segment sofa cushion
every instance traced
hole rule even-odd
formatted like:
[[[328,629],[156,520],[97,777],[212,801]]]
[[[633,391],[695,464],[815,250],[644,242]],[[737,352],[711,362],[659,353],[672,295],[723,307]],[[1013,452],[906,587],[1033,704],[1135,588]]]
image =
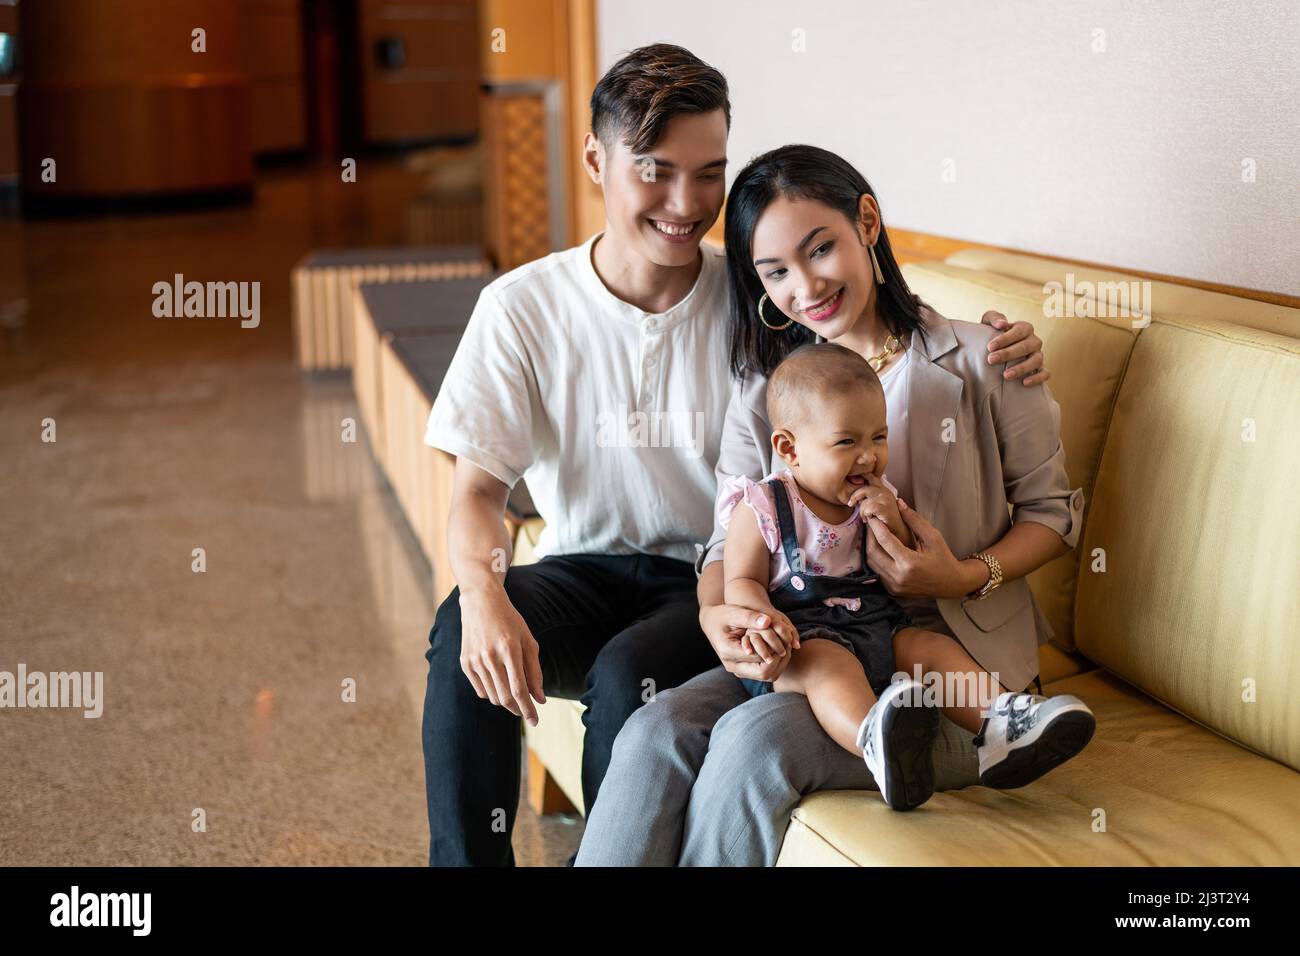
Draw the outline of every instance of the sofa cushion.
[[[1082,488],[1087,502],[1091,500],[1092,486],[1114,399],[1136,334],[1129,320],[1050,316],[1044,312],[1042,288],[1020,280],[974,271],[942,263],[913,263],[903,266],[903,273],[911,289],[946,318],[978,322],[985,311],[1001,311],[1010,321],[1031,321],[1044,343],[1044,351],[1052,373],[1049,387],[1061,410],[1061,431],[1071,485]],[[1079,554],[1077,549],[1028,576],[1036,601],[1054,632],[1053,640],[1063,649],[1074,650],[1073,626],[1075,593]]]
[[[1284,335],[1300,336],[1300,310],[1269,303],[1158,280],[1145,280],[1129,274],[1069,262],[995,250],[971,249],[949,255],[947,262],[954,265],[1023,279],[1041,286],[1052,281],[1067,286],[1067,275],[1073,275],[1073,284],[1089,283],[1095,298],[1113,304],[1125,292],[1124,285],[1136,281],[1149,283],[1150,301],[1145,311],[1154,316],[1176,314],[1196,318],[1210,318]]]
[[[579,701],[550,697],[546,704],[538,705],[539,718],[538,727],[524,726],[527,743],[572,803],[582,812],[581,759],[585,730],[581,717],[585,708]],[[1095,669],[1095,665],[1081,656],[1062,651],[1049,643],[1039,648],[1041,678],[1044,684],[1066,677]],[[520,563],[521,550],[530,546],[527,542],[535,543],[541,519],[535,519],[522,526],[516,540],[516,564]]]
[[[915,812],[892,812],[875,791],[828,791],[809,796],[796,808],[777,865],[1217,865],[1295,865],[1300,862],[1300,775],[1274,761],[1255,754],[1179,716],[1117,678],[1099,670],[1050,684],[1048,694],[1073,693],[1088,702],[1099,720],[1096,736],[1084,753],[1029,786],[1002,792],[978,786],[940,793]]]
[[[1300,499],[1293,484],[1300,473],[1300,341],[1226,323],[1158,318],[1140,335],[1119,393],[1085,528],[1075,625],[1080,652],[1172,708],[1294,768],[1300,769],[1300,545]]]
[[[581,814],[585,813],[581,780],[582,751],[585,734],[582,716],[585,709],[579,701],[549,696],[546,703],[537,705],[538,723],[535,727],[524,723],[525,738],[528,746],[547,769],[552,778]]]

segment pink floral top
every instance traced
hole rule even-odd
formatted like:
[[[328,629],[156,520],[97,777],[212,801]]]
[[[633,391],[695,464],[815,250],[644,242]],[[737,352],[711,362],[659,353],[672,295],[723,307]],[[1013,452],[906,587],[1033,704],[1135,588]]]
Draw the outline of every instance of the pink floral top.
[[[791,509],[796,533],[807,571],[812,574],[843,577],[861,570],[860,537],[864,529],[857,509],[843,524],[828,524],[814,514],[802,500],[802,492],[789,471],[784,470],[768,475],[783,480],[791,500]],[[790,579],[792,572],[781,545],[775,503],[770,489],[745,476],[734,476],[724,480],[716,505],[719,523],[727,529],[735,508],[741,501],[750,506],[757,516],[759,529],[771,555],[769,591],[775,591]],[[861,603],[859,598],[832,597],[825,600],[823,604],[844,606],[852,611],[860,610]],[[867,581],[876,580],[873,574]]]

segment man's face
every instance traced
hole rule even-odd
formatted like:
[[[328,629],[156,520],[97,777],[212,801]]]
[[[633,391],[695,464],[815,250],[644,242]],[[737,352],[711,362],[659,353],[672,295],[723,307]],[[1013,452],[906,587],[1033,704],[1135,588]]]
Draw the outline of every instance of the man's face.
[[[608,229],[623,247],[660,266],[685,266],[694,262],[700,240],[716,221],[724,201],[727,127],[722,109],[706,113],[678,115],[668,122],[661,140],[644,153],[633,153],[623,142],[596,145]]]

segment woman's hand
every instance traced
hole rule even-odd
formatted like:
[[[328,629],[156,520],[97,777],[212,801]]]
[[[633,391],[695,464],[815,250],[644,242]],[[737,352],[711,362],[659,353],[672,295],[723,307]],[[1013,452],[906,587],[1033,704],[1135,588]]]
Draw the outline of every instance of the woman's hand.
[[[702,607],[699,618],[701,628],[727,671],[740,678],[772,682],[785,668],[790,655],[775,656],[768,663],[755,654],[745,652],[740,644],[748,630],[776,629],[791,643],[797,642],[797,633],[785,615],[777,611],[760,612],[742,606],[722,604]]]
[[[1021,379],[1024,386],[1032,386],[1044,383],[1050,378],[1050,372],[1045,366],[1041,339],[1035,334],[1032,324],[1022,321],[1011,324],[1001,312],[989,311],[982,316],[981,323],[1003,332],[988,343],[988,363],[993,364],[1010,364],[1003,374],[1006,380]]]
[[[908,550],[881,520],[873,517],[868,523],[870,534],[867,539],[868,563],[891,595],[898,597],[959,599],[983,585],[973,583],[963,563],[953,555],[940,531],[899,498],[900,513],[915,539],[915,550]]]

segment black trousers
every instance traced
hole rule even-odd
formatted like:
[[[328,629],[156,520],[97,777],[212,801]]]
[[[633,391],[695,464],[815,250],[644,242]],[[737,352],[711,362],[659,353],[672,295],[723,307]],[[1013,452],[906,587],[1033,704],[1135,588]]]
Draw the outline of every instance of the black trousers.
[[[536,564],[508,569],[503,586],[538,643],[545,695],[580,700],[586,706],[582,782],[586,810],[589,814],[610,760],[613,742],[626,719],[656,692],[676,686],[718,664],[717,657],[699,627],[695,572],[691,563],[655,556],[572,555],[547,557]],[[430,836],[430,866],[514,864],[511,836],[519,800],[522,719],[478,696],[460,667],[461,618],[458,588],[439,608],[429,639],[427,684],[422,729]]]

